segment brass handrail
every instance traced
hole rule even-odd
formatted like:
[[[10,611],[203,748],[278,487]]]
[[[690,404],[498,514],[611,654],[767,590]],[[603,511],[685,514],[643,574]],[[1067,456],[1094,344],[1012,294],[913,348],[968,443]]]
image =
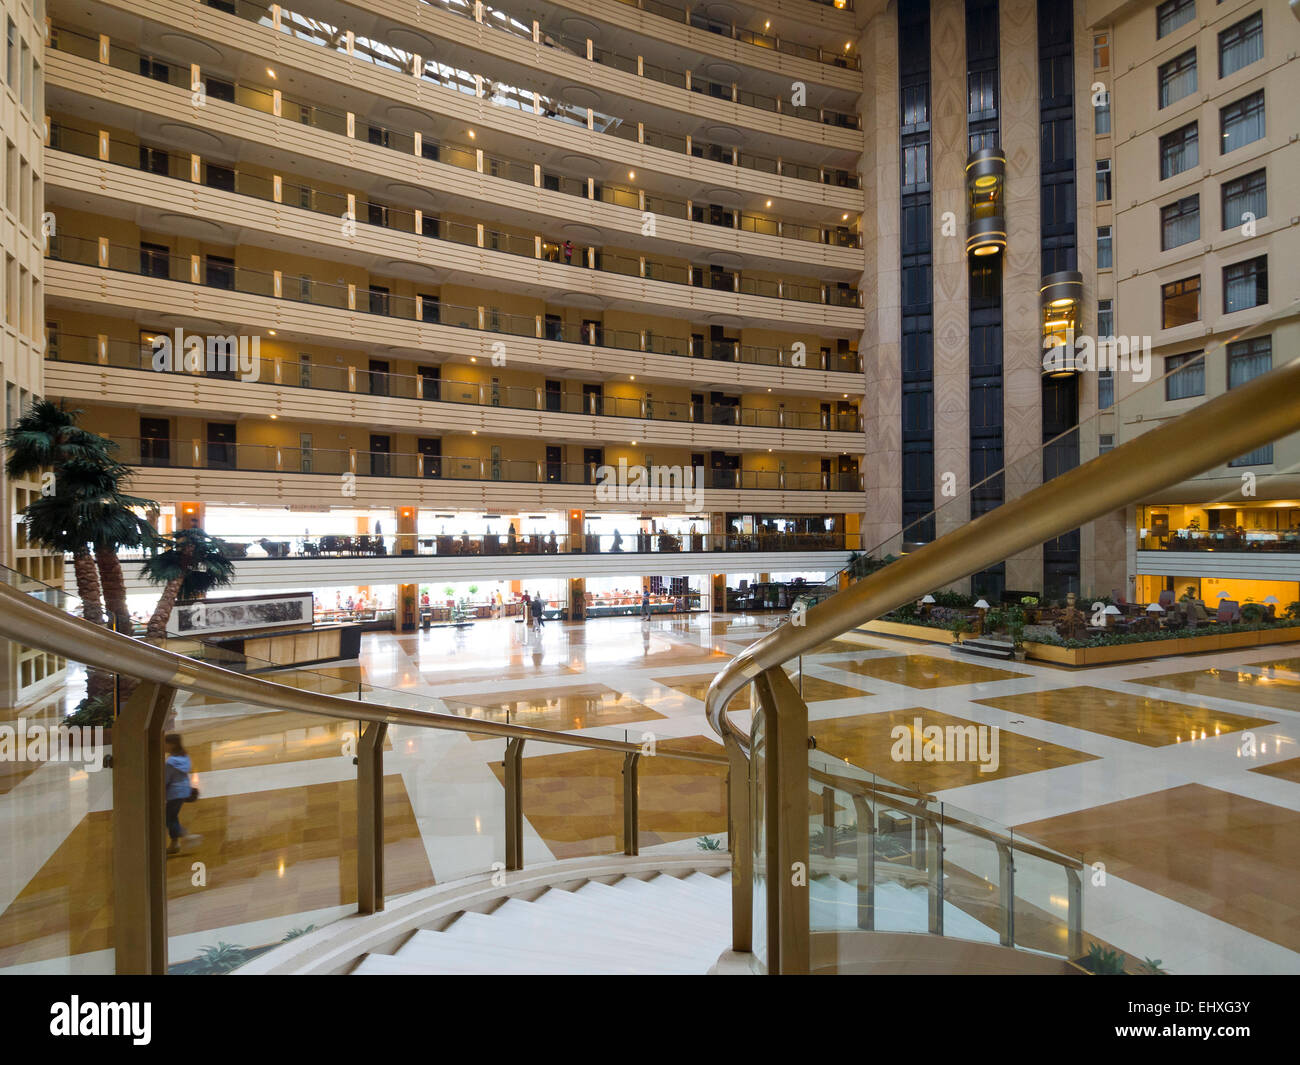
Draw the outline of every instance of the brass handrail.
[[[432,711],[412,710],[374,702],[364,703],[275,683],[204,662],[91,625],[6,584],[0,582],[0,635],[18,644],[45,650],[100,669],[236,702],[244,702],[271,709],[295,711],[338,719],[473,733],[508,739],[530,739],[553,744],[640,754],[643,745],[627,741],[579,736],[526,726],[485,721]],[[678,750],[656,743],[656,755],[727,766],[727,755]]]
[[[1044,848],[1017,837],[1009,831],[1005,835],[954,816],[928,808],[924,804],[904,801],[915,793],[905,794],[899,789],[880,785],[809,766],[809,777],[855,796],[874,799],[878,804],[945,827],[951,827],[986,841],[1009,847],[1026,855],[1042,859],[1069,869],[1081,870],[1085,867],[1083,861]],[[929,795],[924,797],[939,802]]]
[[[746,648],[717,674],[706,693],[706,717],[716,734],[747,749],[747,736],[730,724],[725,707],[746,683],[803,653],[927,593],[1130,504],[1148,494],[1194,476],[1300,429],[1300,359],[1296,359],[1229,391],[1037,487],[900,558],[806,610],[797,625],[787,622]]]

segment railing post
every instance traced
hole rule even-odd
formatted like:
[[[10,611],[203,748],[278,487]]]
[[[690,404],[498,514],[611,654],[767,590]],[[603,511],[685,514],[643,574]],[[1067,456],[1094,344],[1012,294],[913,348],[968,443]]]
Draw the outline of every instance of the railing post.
[[[862,795],[853,795],[858,828],[856,835],[857,863],[857,927],[864,930],[874,930],[875,876],[875,842],[876,828],[874,810]]]
[[[824,786],[822,792],[822,823],[823,831],[822,856],[826,858],[835,858],[835,842],[834,838],[835,826],[835,813],[834,790],[831,786]],[[800,677],[800,684],[802,687],[802,671]]]
[[[929,894],[929,930],[932,934],[943,935],[943,851],[941,814],[933,819],[921,822],[926,842],[926,869]]]
[[[638,791],[638,768],[640,752],[626,752],[624,756],[623,769],[623,817],[624,855],[635,856],[639,854],[639,814]]]
[[[113,939],[116,973],[123,975],[161,975],[167,972],[167,891],[165,837],[165,789],[163,728],[175,696],[174,688],[156,682],[142,681],[126,702],[113,724]]]
[[[762,789],[765,846],[768,972],[772,974],[807,973],[810,967],[808,795],[808,711],[785,672],[780,667],[762,672],[753,681],[763,717],[765,778]]]
[[[371,722],[365,727],[358,744],[357,771],[357,849],[358,913],[372,914],[384,910],[383,868],[384,848],[383,745],[387,730],[387,723]]]
[[[728,796],[728,839],[732,862],[732,950],[738,953],[752,952],[753,900],[754,889],[751,817],[751,762],[733,738],[728,737],[726,745],[730,763],[727,780]]]
[[[1002,923],[1000,931],[1000,941],[1003,946],[1014,947],[1015,943],[1014,878],[1015,867],[1013,849],[1009,843],[996,843],[999,855],[1000,873],[999,891]]]
[[[1068,883],[1068,946],[1069,958],[1080,958],[1084,954],[1083,937],[1083,905],[1082,878],[1079,870],[1067,868],[1066,872]]]
[[[522,751],[525,740],[511,737],[507,742],[504,764],[506,870],[519,870],[523,868],[522,844],[523,828],[522,799]]]

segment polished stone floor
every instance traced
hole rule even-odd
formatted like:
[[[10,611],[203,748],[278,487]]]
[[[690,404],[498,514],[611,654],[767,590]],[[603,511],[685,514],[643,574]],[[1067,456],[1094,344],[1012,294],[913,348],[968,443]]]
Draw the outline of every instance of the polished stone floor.
[[[1300,972],[1300,661],[1268,647],[1073,671],[1027,663],[987,664],[951,658],[949,650],[873,635],[833,640],[787,667],[808,704],[818,762],[926,792],[973,823],[1013,826],[1019,835],[1084,859],[1086,932],[1135,956],[1159,957],[1171,972]],[[178,703],[174,724],[188,746],[202,796],[180,813],[187,830],[202,836],[169,862],[171,956],[179,961],[219,943],[259,947],[355,908],[355,723],[273,712],[195,695]],[[575,625],[551,622],[538,634],[509,619],[403,636],[368,634],[360,660],[282,676],[288,684],[375,702],[671,748],[721,751],[703,717],[704,690],[720,666],[776,623],[772,617],[703,616],[676,618],[611,618]],[[111,966],[111,776],[72,765],[0,762],[0,827],[14,843],[0,870],[0,966],[25,971],[101,971]],[[390,895],[490,869],[504,861],[503,740],[394,725],[385,746],[385,863]],[[620,851],[623,845],[622,755],[530,741],[524,747],[525,862]],[[726,798],[720,767],[654,756],[640,762],[641,851],[726,846]],[[1065,879],[1053,866],[1025,858],[1017,861],[1017,909],[1030,945],[1052,950],[1064,934]],[[975,760],[898,760],[896,737],[919,729],[997,726],[997,766],[986,773]],[[945,837],[955,903],[983,920],[997,907],[991,869],[977,839],[954,828]],[[54,720],[63,705],[53,697],[28,707],[0,709],[0,722]],[[738,725],[750,721],[747,690],[729,708]],[[831,801],[837,824],[854,820],[851,801]],[[811,823],[821,824],[821,793],[809,791]]]

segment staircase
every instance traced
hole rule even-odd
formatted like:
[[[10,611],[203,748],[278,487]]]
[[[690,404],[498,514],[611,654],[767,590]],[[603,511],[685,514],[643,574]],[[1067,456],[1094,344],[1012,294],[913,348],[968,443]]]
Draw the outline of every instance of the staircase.
[[[953,653],[967,654],[986,658],[1009,659],[1014,658],[1014,645],[1010,642],[988,637],[982,637],[960,641],[952,645]]]
[[[730,879],[694,871],[681,878],[664,873],[647,879],[624,875],[608,883],[590,879],[571,890],[548,886],[529,901],[517,896],[506,899],[489,912],[461,911],[442,921],[439,928],[419,928],[390,953],[368,952],[351,972],[361,975],[493,974],[706,974],[731,944]]]

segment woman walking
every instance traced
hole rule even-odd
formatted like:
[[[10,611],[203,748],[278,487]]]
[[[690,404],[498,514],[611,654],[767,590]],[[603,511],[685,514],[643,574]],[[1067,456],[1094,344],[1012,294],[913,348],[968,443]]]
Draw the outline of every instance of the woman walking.
[[[165,772],[166,798],[165,815],[169,838],[168,855],[179,853],[182,839],[188,842],[201,842],[201,836],[187,834],[179,821],[179,812],[182,805],[191,799],[194,791],[190,783],[191,761],[183,746],[182,738],[177,732],[165,735]]]

